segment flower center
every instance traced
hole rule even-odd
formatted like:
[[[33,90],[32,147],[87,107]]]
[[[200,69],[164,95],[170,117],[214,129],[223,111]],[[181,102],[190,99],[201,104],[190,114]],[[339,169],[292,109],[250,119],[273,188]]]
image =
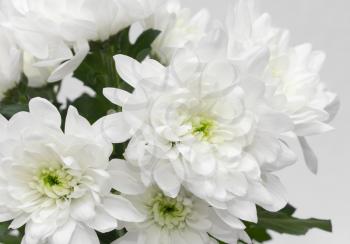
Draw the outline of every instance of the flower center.
[[[31,187],[37,190],[42,194],[47,196],[47,197],[56,199],[67,198],[73,191],[75,186],[79,185],[77,181],[72,175],[70,175],[68,171],[62,168],[46,168],[39,171],[38,175],[34,176],[34,180],[31,185]]]
[[[186,219],[191,212],[191,208],[192,202],[188,199],[184,199],[181,197],[176,198],[172,198],[165,196],[161,193],[158,193],[154,198],[150,206],[150,211],[154,222],[158,225],[163,228],[172,229],[181,229],[185,228],[186,224]]]
[[[51,187],[55,185],[60,185],[61,183],[59,177],[57,175],[53,175],[49,174],[47,175],[43,175],[42,178],[43,183],[47,186]]]
[[[201,117],[196,117],[191,120],[192,126],[192,134],[199,137],[200,139],[204,140],[208,140],[213,134],[213,130],[215,125],[214,120]]]

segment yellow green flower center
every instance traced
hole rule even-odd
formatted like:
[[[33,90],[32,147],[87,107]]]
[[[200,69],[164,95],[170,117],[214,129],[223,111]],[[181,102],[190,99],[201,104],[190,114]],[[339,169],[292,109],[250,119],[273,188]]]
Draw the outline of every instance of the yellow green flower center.
[[[200,117],[196,117],[191,120],[192,126],[192,134],[198,136],[202,139],[207,140],[213,135],[213,131],[215,124],[213,120]]]
[[[57,199],[68,198],[71,193],[72,193],[74,189],[78,184],[77,179],[70,174],[66,169],[60,168],[45,168],[40,170],[40,172],[34,177],[33,181],[30,185],[32,188],[38,190],[41,194],[45,195],[50,198]]]
[[[181,229],[185,228],[186,224],[186,219],[191,212],[191,203],[188,199],[184,199],[180,197],[176,198],[172,198],[165,196],[161,193],[158,193],[153,199],[152,203],[150,205],[150,211],[151,217],[155,223],[159,226],[163,228],[172,229]]]

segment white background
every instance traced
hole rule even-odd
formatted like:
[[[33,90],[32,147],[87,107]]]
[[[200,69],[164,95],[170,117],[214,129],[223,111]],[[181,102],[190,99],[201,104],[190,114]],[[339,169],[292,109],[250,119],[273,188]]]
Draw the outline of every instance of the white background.
[[[345,244],[350,243],[350,145],[349,141],[350,135],[350,113],[349,109],[350,99],[350,0],[260,0],[259,4],[261,9],[270,13],[273,18],[274,25],[291,29],[293,44],[300,44],[306,42],[311,42],[315,49],[320,49],[326,51],[328,57],[322,75],[323,79],[333,91],[339,93],[342,104],[340,112],[333,124],[336,128],[335,132],[315,137],[310,140],[319,157],[320,168],[318,176],[312,175],[305,167],[301,157],[296,165],[281,172],[280,175],[288,190],[290,202],[298,208],[297,217],[307,217],[332,218],[335,232],[331,234],[316,230],[310,231],[307,236],[298,237],[274,234],[274,239],[270,244]],[[227,0],[182,0],[184,6],[197,10],[207,7],[212,13],[213,17],[223,20],[227,9]]]

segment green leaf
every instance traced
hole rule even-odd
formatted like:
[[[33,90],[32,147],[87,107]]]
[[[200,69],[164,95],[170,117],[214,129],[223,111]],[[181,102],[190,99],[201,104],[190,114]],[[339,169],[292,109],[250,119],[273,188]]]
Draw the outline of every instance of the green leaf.
[[[68,102],[69,105],[73,105],[75,107],[79,109],[79,113],[83,115],[86,119],[92,123],[96,121],[100,118],[106,115],[109,109],[110,111],[113,107],[113,109],[118,110],[119,108],[108,103],[108,100],[103,97],[104,96],[99,96],[93,97],[87,94],[84,94],[72,102]]]
[[[143,60],[150,54],[151,50],[151,45],[156,38],[157,38],[160,33],[160,31],[152,29],[149,29],[144,32],[140,35],[131,49],[130,56],[133,57],[139,61]]]
[[[29,87],[27,79],[24,75],[16,87],[6,92],[5,97],[0,103],[0,113],[9,119],[16,113],[22,111],[28,111],[28,104],[31,98],[40,97],[44,98],[48,100],[52,103],[58,108],[62,105],[57,101],[57,95],[60,89],[61,82],[53,83],[49,83],[42,87],[37,88]]]
[[[250,238],[254,240],[262,243],[263,242],[271,240],[272,238],[268,232],[266,231],[268,230],[261,227],[254,225],[256,226],[250,226],[245,230],[250,237]]]
[[[102,89],[106,87],[116,87],[130,91],[133,89],[126,83],[121,80],[116,71],[115,65],[113,57],[118,54],[123,54],[142,61],[150,54],[151,49],[151,45],[160,32],[152,29],[147,30],[140,35],[134,44],[130,43],[129,36],[130,26],[111,37],[107,40],[103,42],[90,42],[90,54],[85,59],[75,72],[74,76],[82,81],[91,88],[98,94],[102,94]]]
[[[263,227],[267,229],[273,230],[279,233],[282,233],[294,235],[304,235],[310,230],[316,228],[320,229],[325,231],[332,232],[332,225],[330,220],[324,220],[312,218],[308,219],[301,219],[290,216],[282,212],[272,213],[265,211],[261,211],[259,215],[259,221],[258,225]]]
[[[85,94],[76,100],[69,103],[77,107],[82,116],[86,117],[92,124],[94,122],[99,118],[105,115],[112,109],[118,112],[120,108],[114,105],[103,96],[103,89],[106,87],[113,87],[123,89],[130,92],[134,89],[130,85],[122,80],[117,73],[113,56],[120,54],[124,54],[141,61],[149,55],[151,50],[151,44],[160,32],[152,29],[146,31],[140,35],[134,44],[130,43],[129,36],[130,26],[103,42],[90,42],[90,52],[83,62],[74,73],[74,76],[84,82],[85,85],[93,89],[97,93],[93,98]]]
[[[118,239],[124,235],[125,235],[126,231],[127,230],[123,229],[121,230],[114,230],[110,232],[106,233],[103,233],[97,232],[99,240],[100,240],[100,244],[109,244]]]
[[[325,231],[332,232],[332,225],[330,220],[324,220],[312,218],[308,219],[303,219],[297,218],[292,216],[296,210],[293,206],[287,205],[286,207],[278,212],[270,212],[258,207],[258,222],[257,224],[245,222],[246,227],[246,231],[250,238],[254,240],[260,242],[264,242],[272,239],[268,231],[271,230],[281,234],[300,235],[305,235],[310,230],[316,228],[320,229]]]
[[[22,111],[26,111],[28,110],[28,106],[24,104],[4,104],[0,103],[0,113],[7,118],[11,118],[12,116],[18,112]]]
[[[287,204],[283,209],[278,212],[284,213],[290,216],[291,216],[296,212],[296,208],[289,204]]]
[[[10,222],[6,222],[4,223],[0,223],[0,243],[3,244],[20,244],[23,237],[23,228],[20,229],[17,234],[19,235],[13,235],[14,232],[8,229]]]

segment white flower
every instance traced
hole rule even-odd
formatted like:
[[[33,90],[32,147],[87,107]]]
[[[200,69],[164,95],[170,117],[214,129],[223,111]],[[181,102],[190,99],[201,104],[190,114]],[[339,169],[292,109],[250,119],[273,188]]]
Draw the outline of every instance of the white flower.
[[[106,141],[100,132],[101,122],[97,122],[92,126],[82,117],[78,113],[75,108],[70,107],[65,123],[65,133],[60,129],[61,123],[61,117],[57,109],[46,100],[37,97],[29,102],[29,112],[20,112],[16,114],[8,121],[2,117],[0,117],[0,181],[0,221],[8,221],[13,219],[10,228],[16,229],[26,224],[25,235],[22,244],[52,244],[99,243],[95,230],[102,232],[108,232],[118,227],[117,220],[128,221],[144,221],[144,216],[134,208],[130,202],[123,197],[111,194],[110,176],[107,170],[112,149],[112,145]]]
[[[125,152],[126,159],[139,168],[143,183],[147,186],[155,183],[168,196],[175,198],[183,185],[196,196],[207,201],[215,207],[231,211],[233,216],[226,220],[237,227],[242,227],[242,223],[235,217],[250,221],[256,221],[255,203],[275,212],[286,204],[281,183],[271,172],[287,166],[295,161],[295,156],[279,138],[281,133],[294,129],[288,117],[269,108],[263,101],[264,87],[253,79],[240,81],[235,68],[228,60],[214,60],[204,65],[186,48],[177,54],[171,65],[167,68],[155,61],[150,59],[141,63],[120,54],[115,57],[118,72],[124,80],[135,88],[132,94],[118,89],[109,88],[104,90],[104,95],[114,103],[123,107],[123,112],[107,116],[104,120],[104,130],[116,143],[132,138]],[[225,213],[219,217],[225,218]]]
[[[210,17],[208,10],[202,10],[193,15],[190,9],[185,8],[181,8],[180,3],[176,0],[168,1],[155,11],[155,13],[145,20],[144,24],[146,28],[153,28],[161,31],[160,35],[157,38],[152,45],[152,53],[165,64],[169,64],[176,50],[183,47],[190,42],[196,44],[206,35],[208,30]]]
[[[247,1],[243,0],[238,2],[232,12],[228,17],[228,30],[229,34],[228,49],[228,57],[233,61],[238,63],[252,75],[263,81],[266,85],[266,91],[265,96],[273,108],[285,113],[291,118],[295,125],[294,134],[298,136],[304,150],[305,158],[309,167],[313,172],[317,172],[317,159],[306,141],[305,136],[320,134],[333,129],[328,123],[335,115],[338,109],[339,105],[337,97],[334,93],[329,92],[321,81],[319,73],[326,56],[323,52],[313,51],[310,44],[306,44],[293,47],[289,47],[289,31],[276,28],[271,26],[271,17],[267,14],[259,15],[255,10],[254,5],[254,1]]]
[[[116,244],[138,243],[143,244],[166,243],[175,243],[190,244],[194,243],[209,244],[218,243],[212,238],[216,238],[227,243],[236,243],[240,239],[249,242],[249,238],[245,232],[241,230],[233,229],[222,221],[211,207],[206,203],[185,190],[181,190],[177,197],[173,198],[165,195],[159,188],[151,186],[144,193],[126,196],[130,201],[134,203],[138,210],[146,215],[147,219],[143,222],[139,223],[126,223],[126,227],[128,232],[125,236],[112,243]],[[123,162],[114,162],[118,164]]]
[[[22,54],[14,42],[13,38],[9,32],[9,31],[4,28],[0,27],[0,101],[4,98],[6,92],[10,89],[16,86],[16,85],[20,79],[22,67]]]
[[[157,4],[158,0],[151,1],[147,0],[118,1],[112,0],[86,0],[75,2],[64,0],[59,2],[52,0],[39,0],[35,1],[25,0],[15,2],[14,7],[18,10],[25,20],[30,21],[26,26],[45,32],[62,37],[64,41],[75,42],[79,40],[105,40],[122,29],[130,25],[137,20],[141,20],[151,14],[154,7],[144,6],[147,4]],[[134,12],[129,10],[134,9]]]
[[[50,82],[61,80],[72,73],[80,64],[88,53],[89,50],[88,41],[103,41],[130,25],[149,16],[159,4],[160,0],[134,0],[130,1],[102,0],[64,1],[44,0],[33,1],[23,0],[19,0],[9,3],[2,3],[3,7],[8,20],[4,25],[10,28],[14,34],[17,43],[27,54],[33,62],[26,65],[26,72],[29,76],[30,85],[37,86],[43,83],[42,81],[47,80]]]

